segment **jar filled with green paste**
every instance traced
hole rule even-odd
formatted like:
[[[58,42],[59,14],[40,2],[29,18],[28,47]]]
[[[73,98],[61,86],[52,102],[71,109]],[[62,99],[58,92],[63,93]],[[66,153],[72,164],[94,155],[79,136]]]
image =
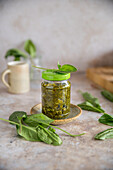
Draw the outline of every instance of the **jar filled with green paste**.
[[[42,98],[42,110],[43,114],[44,114],[49,117],[53,119],[60,119],[64,118],[68,116],[70,112],[70,96],[71,84],[68,80],[70,77],[70,73],[65,73],[61,74],[56,72],[52,72],[48,70],[42,72],[42,76],[43,80],[41,84]]]

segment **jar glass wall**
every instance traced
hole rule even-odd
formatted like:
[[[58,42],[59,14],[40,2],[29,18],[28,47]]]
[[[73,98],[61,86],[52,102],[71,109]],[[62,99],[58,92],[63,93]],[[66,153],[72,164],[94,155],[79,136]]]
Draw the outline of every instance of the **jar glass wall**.
[[[68,116],[70,111],[70,94],[71,84],[68,80],[58,81],[53,81],[43,80],[42,84],[41,82],[42,98],[42,112],[49,117],[53,119],[60,119],[64,118]]]

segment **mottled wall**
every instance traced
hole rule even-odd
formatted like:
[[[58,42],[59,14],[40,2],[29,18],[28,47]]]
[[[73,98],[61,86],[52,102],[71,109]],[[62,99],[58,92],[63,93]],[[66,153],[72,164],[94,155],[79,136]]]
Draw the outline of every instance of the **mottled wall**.
[[[80,71],[84,71],[88,67],[94,65],[113,65],[113,0],[0,0],[0,62],[1,66],[0,68],[0,72],[5,68],[5,64],[4,55],[7,49],[15,47],[20,47],[26,39],[31,38],[37,45],[38,54],[40,54],[43,58],[43,65],[50,66],[55,66],[58,60],[62,63],[71,63],[75,65]]]

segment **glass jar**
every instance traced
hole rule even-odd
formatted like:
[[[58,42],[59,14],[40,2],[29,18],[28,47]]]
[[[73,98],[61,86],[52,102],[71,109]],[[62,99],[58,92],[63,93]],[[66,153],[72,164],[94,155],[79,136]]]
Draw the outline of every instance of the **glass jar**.
[[[30,58],[30,57],[24,60],[29,64],[30,74],[30,79],[31,81],[40,80],[41,76],[40,78],[40,71],[36,69],[33,68],[32,65],[39,67],[41,66],[41,57],[39,56],[40,57],[36,56],[35,58]]]
[[[62,74],[54,73],[46,71],[43,71],[42,74],[42,78],[44,79],[42,83],[41,82],[42,99],[42,113],[53,119],[60,119],[64,118],[68,116],[70,112],[70,94],[71,84],[68,80],[70,77],[70,73],[66,74]]]

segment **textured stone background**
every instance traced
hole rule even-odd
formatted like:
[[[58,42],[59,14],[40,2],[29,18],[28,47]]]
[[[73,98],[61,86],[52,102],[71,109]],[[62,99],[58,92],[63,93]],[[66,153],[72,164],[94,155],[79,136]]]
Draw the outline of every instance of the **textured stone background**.
[[[113,65],[113,0],[60,0],[62,1],[54,0],[16,0],[0,0],[0,63],[3,67],[0,67],[0,73],[6,67],[5,64],[4,56],[7,49],[17,47],[22,47],[23,43],[26,39],[30,38],[36,43],[38,51],[38,55],[42,55],[43,65],[50,66],[55,66],[58,60],[62,63],[72,63],[78,67],[79,71],[84,71],[88,67],[94,65]]]

